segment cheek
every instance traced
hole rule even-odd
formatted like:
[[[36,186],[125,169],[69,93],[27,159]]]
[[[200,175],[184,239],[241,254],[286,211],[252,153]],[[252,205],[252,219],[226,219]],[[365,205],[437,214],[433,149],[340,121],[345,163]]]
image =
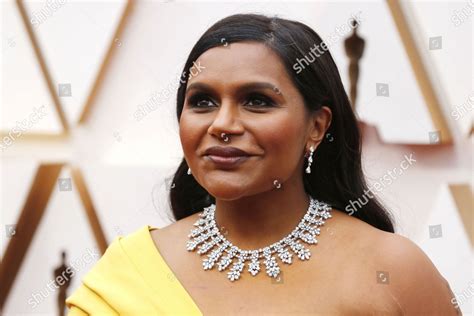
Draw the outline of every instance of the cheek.
[[[304,152],[304,128],[303,119],[300,120],[295,118],[295,113],[272,117],[266,124],[260,124],[259,129],[260,129],[258,142],[265,148],[266,157],[273,167],[294,169],[295,168]]]
[[[183,115],[181,117],[179,127],[179,134],[183,150],[185,157],[191,158],[190,155],[195,152],[198,146],[199,142],[199,138],[203,127],[199,125],[197,121],[192,119],[189,115],[186,115],[183,111]]]

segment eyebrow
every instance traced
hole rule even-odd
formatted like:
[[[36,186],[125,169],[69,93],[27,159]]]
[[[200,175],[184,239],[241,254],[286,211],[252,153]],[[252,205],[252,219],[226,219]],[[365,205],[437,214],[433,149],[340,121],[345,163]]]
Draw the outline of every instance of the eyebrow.
[[[237,89],[240,91],[246,91],[254,89],[268,89],[273,91],[276,93],[277,91],[281,93],[279,89],[274,85],[270,83],[266,82],[250,82],[252,83],[247,83],[242,85]],[[213,91],[214,89],[212,86],[205,83],[199,82],[194,82],[196,83],[191,83],[187,88],[185,93],[187,94],[190,90],[196,89],[200,89],[204,90]]]

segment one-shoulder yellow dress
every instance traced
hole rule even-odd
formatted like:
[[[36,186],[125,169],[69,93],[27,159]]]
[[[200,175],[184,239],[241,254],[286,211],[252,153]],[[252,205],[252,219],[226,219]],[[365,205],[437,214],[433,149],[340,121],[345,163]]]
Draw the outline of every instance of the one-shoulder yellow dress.
[[[153,242],[150,232],[151,230],[158,229],[147,225],[135,232],[124,237],[118,237],[110,244],[105,253],[92,269],[82,278],[82,284],[66,300],[66,304],[69,309],[68,316],[83,315],[184,315],[190,316],[202,315],[198,307],[166,263]]]

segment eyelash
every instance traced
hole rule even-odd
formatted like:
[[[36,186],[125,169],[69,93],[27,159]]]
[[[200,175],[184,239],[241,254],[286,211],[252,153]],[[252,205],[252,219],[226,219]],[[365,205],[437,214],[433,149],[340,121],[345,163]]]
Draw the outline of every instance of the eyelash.
[[[267,104],[265,105],[261,105],[257,106],[255,105],[249,107],[262,108],[267,108],[271,107],[275,105],[275,102],[271,99],[259,93],[252,93],[250,94],[249,94],[246,100],[246,104],[250,101],[258,100],[262,101]],[[198,93],[194,95],[192,95],[189,99],[189,105],[194,108],[209,108],[209,106],[198,106],[198,103],[203,100],[211,101],[212,103],[212,98],[211,98],[206,94],[202,93]]]

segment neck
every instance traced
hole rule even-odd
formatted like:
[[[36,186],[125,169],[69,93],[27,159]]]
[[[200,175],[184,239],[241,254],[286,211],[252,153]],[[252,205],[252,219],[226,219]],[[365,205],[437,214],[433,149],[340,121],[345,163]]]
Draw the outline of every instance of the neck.
[[[305,192],[302,179],[300,177],[299,181],[285,181],[280,189],[275,189],[254,195],[245,197],[230,201],[216,199],[216,204],[215,219],[218,227],[226,238],[239,248],[245,250],[262,248],[271,244],[287,236],[298,224],[307,211],[309,204],[309,198],[307,193]]]

